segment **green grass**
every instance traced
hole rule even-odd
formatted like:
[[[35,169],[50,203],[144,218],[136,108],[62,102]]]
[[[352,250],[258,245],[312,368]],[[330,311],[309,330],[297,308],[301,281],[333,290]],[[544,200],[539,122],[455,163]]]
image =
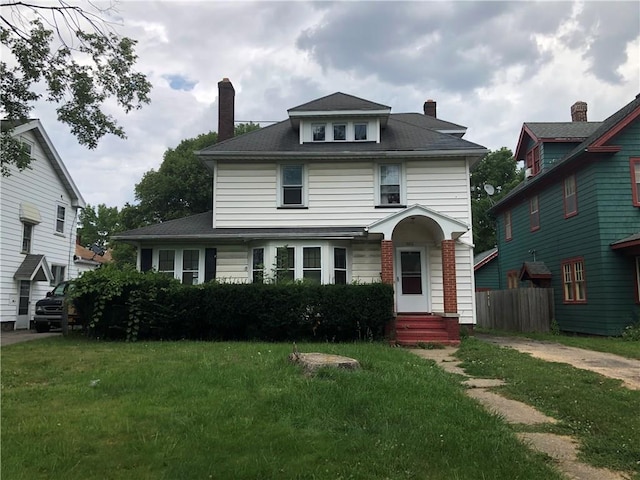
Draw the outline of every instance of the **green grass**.
[[[461,365],[470,375],[507,380],[507,385],[494,389],[498,393],[534,406],[543,412],[560,420],[559,424],[547,430],[573,436],[580,442],[582,459],[594,465],[634,473],[640,480],[640,392],[622,387],[619,380],[609,379],[592,372],[577,369],[565,364],[546,362],[508,348],[503,348],[475,339],[469,339],[463,343],[456,355],[465,362]]]
[[[314,377],[303,376],[301,369],[286,360],[293,347],[285,344],[169,342],[131,344],[90,342],[83,339],[50,338],[2,348],[2,478],[13,479],[349,479],[560,479],[547,457],[530,451],[517,441],[510,427],[465,396],[459,381],[432,363],[403,350],[380,344],[329,344],[299,345],[299,350],[342,354],[358,359],[364,368],[355,372],[323,369]]]
[[[554,335],[550,333],[518,333],[484,329],[475,329],[479,333],[484,333],[499,336],[515,336],[534,339],[535,340],[554,342],[568,346],[609,353],[635,359],[640,359],[640,342],[636,341],[629,341],[619,337],[582,336],[567,334]]]

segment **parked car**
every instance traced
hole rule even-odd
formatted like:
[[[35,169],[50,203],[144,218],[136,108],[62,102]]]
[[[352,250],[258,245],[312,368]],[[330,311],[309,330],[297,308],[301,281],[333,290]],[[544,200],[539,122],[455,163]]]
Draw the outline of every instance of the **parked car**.
[[[36,302],[35,314],[30,326],[33,330],[34,328],[38,333],[47,332],[52,328],[62,328],[63,311],[65,306],[66,297],[73,287],[73,281],[63,281],[56,286],[52,291],[47,293],[46,298],[40,300]],[[73,305],[69,303],[67,315],[69,327],[80,324],[79,317]]]

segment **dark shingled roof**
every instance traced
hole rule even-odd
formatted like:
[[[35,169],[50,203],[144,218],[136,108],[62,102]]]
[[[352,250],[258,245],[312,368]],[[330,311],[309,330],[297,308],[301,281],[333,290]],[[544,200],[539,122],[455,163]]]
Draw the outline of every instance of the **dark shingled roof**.
[[[538,139],[582,139],[586,138],[593,134],[603,122],[544,122],[542,123],[525,123],[525,125]]]
[[[21,280],[29,280],[44,281],[48,280],[45,270],[49,268],[46,263],[45,255],[28,254],[16,271],[14,275],[14,279]]]
[[[598,128],[581,143],[558,161],[550,168],[537,175],[531,179],[521,183],[489,210],[493,212],[500,210],[499,208],[521,193],[539,184],[539,182],[555,174],[559,167],[568,163],[579,157],[586,151],[589,146],[608,133],[617,125],[637,109],[640,108],[640,93],[635,98],[635,99],[613,114],[601,123]]]
[[[357,226],[349,227],[325,227],[291,228],[212,228],[212,210],[203,213],[123,232],[113,236],[113,240],[125,240],[178,239],[224,239],[289,237],[304,238],[340,237],[351,238],[366,235],[364,227]]]
[[[492,255],[493,255],[498,252],[497,246],[493,248],[488,250],[480,253],[474,256],[474,265],[477,265]]]
[[[319,98],[298,106],[288,109],[289,113],[304,112],[319,112],[349,110],[390,110],[391,107],[339,92],[337,92],[326,96]]]
[[[388,151],[404,152],[415,151],[423,152],[449,150],[486,150],[483,146],[467,141],[452,135],[440,133],[431,128],[441,128],[445,125],[452,126],[452,129],[464,128],[457,125],[431,119],[419,119],[411,114],[391,114],[388,123],[381,136],[381,142],[320,142],[300,144],[298,132],[293,129],[288,120],[223,141],[205,148],[197,153],[202,156],[212,154],[219,156],[226,154],[276,154],[286,152],[301,154],[307,153],[316,155],[320,154],[335,155],[377,153]],[[423,117],[424,115],[414,114]]]
[[[547,267],[544,262],[524,262],[520,275],[521,280],[534,279],[550,279],[552,275],[550,270]]]

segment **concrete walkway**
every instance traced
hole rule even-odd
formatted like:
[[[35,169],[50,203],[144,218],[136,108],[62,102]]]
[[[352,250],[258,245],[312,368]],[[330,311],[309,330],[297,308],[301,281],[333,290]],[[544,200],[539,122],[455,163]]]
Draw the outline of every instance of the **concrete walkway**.
[[[454,357],[457,347],[446,347],[442,349],[425,350],[421,349],[410,349],[411,352],[424,359],[432,360],[447,372],[464,376],[463,384],[468,387],[466,391],[467,395],[475,399],[487,410],[501,416],[505,421],[514,425],[517,431],[519,425],[530,425],[550,423],[557,423],[556,419],[548,416],[525,403],[505,398],[487,389],[505,384],[502,380],[471,377],[459,366],[460,360]],[[577,442],[572,437],[546,433],[535,433],[523,431],[517,433],[518,438],[530,448],[548,455],[555,461],[558,469],[570,479],[575,480],[627,480],[630,478],[623,473],[600,468],[596,468],[581,462],[577,458]]]

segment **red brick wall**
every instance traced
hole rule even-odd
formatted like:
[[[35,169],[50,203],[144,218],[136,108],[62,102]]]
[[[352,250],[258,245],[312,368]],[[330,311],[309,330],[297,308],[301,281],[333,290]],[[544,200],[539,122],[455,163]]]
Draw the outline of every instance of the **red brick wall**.
[[[382,240],[381,245],[381,279],[383,283],[390,284],[394,284],[394,276],[393,253],[393,242],[390,240]]]
[[[442,240],[442,256],[443,274],[444,296],[444,313],[457,313],[457,296],[456,273],[455,248],[455,240]]]

